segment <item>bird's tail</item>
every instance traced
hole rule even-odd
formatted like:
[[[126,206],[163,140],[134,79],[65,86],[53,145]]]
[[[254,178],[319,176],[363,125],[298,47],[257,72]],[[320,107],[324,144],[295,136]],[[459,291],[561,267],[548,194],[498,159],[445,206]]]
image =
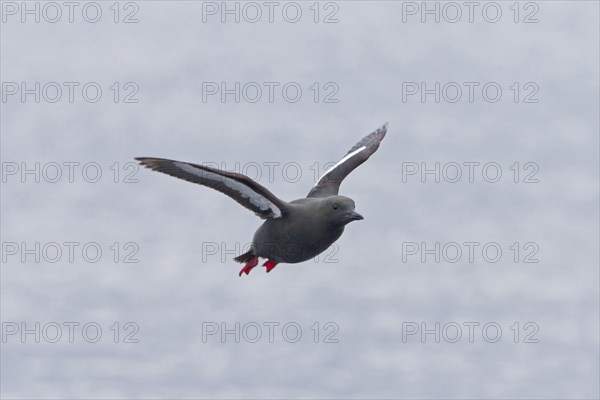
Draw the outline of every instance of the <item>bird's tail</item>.
[[[240,263],[244,263],[248,262],[256,256],[254,255],[252,250],[249,251],[239,256],[234,258],[235,261]]]

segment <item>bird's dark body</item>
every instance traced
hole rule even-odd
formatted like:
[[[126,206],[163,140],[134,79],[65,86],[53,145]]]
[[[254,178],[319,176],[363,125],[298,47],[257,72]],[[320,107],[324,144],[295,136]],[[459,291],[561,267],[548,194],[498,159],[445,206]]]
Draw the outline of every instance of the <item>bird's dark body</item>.
[[[335,198],[342,198],[342,196],[333,196],[329,198],[305,198],[292,201],[285,217],[274,219],[267,219],[257,230],[253,238],[252,251],[254,255],[272,260],[279,263],[298,263],[311,259],[326,250],[342,235],[345,225],[332,220],[325,220],[316,218],[318,209],[328,209],[328,199],[330,203]]]

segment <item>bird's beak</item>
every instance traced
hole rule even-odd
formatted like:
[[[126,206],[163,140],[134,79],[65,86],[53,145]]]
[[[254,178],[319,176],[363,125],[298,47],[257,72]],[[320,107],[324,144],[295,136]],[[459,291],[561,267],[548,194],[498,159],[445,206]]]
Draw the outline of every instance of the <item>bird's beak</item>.
[[[363,216],[358,213],[354,211],[352,211],[345,214],[346,218],[350,221],[359,220],[363,220],[364,218]]]

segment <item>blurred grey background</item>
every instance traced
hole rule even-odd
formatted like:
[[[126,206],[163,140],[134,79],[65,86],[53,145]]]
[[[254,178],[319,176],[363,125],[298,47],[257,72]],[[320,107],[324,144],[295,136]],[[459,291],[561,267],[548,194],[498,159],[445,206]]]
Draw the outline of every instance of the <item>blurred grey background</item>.
[[[2,267],[1,272],[1,395],[8,398],[599,398],[598,218],[599,4],[591,1],[477,2],[469,22],[469,8],[462,3],[363,1],[274,3],[271,23],[266,3],[159,1],[77,3],[69,23],[69,7],[38,2],[26,2],[32,13],[24,13],[21,2],[2,2],[1,38]],[[341,158],[360,138],[388,120],[391,127],[378,152],[345,180],[340,192],[354,199],[365,220],[350,224],[341,239],[317,261],[279,266],[267,275],[261,267],[240,279],[234,257],[248,243],[261,220],[222,194],[127,164],[137,156],[155,156],[242,169],[286,201],[305,196],[325,164]],[[441,167],[468,162],[497,163],[503,174],[497,183],[486,182],[478,168],[471,184],[465,175],[457,183],[418,174],[402,177],[409,165],[433,167],[437,161]],[[407,245],[424,243],[427,249],[451,243],[479,242],[473,262],[463,253],[458,262],[407,254]],[[453,82],[437,103],[434,96],[406,93],[424,82],[429,90]],[[205,91],[224,81],[229,89],[240,83],[240,101]],[[503,251],[499,262],[487,262],[480,252],[485,243],[497,243]],[[231,331],[240,323],[241,340],[207,331],[224,323]],[[102,258],[93,263],[80,252],[89,242],[102,248]],[[89,343],[81,328],[90,323],[103,329],[97,343]],[[483,97],[482,87],[491,82],[503,92],[497,103]],[[303,336],[295,343],[282,333],[283,325],[300,326]],[[303,91],[295,103],[280,90],[288,84]],[[407,333],[415,327],[435,330],[438,322],[440,337]],[[63,243],[76,242],[72,263]],[[103,90],[98,102],[88,102],[96,86]],[[74,102],[69,102],[66,82],[74,82]],[[477,82],[471,103],[465,82]],[[464,88],[462,99],[452,102],[456,85]],[[92,81],[92,88],[86,101],[80,89]],[[71,344],[66,323],[77,323]],[[462,336],[453,344],[454,326],[462,327]],[[37,162],[41,172],[21,175],[22,168],[34,169]],[[478,324],[470,341],[466,323]],[[256,324],[262,327],[262,336],[253,344]],[[255,103],[255,86],[252,81],[265,90]],[[21,82],[34,93],[21,98]],[[266,323],[276,324],[271,344]],[[439,22],[422,9],[439,10]],[[35,102],[35,83],[40,82],[40,102]],[[495,326],[502,329],[501,339],[493,342]],[[63,87],[62,97],[54,102],[56,86]],[[98,165],[103,176],[89,183]],[[484,338],[481,327],[491,323],[493,327]],[[534,170],[537,183],[523,181]],[[275,87],[272,103],[265,82]],[[532,251],[537,263],[523,262]],[[223,6],[240,13],[222,15]],[[72,183],[66,165],[75,166]],[[53,341],[57,324],[63,335]],[[53,179],[58,164],[62,177]],[[23,327],[34,331],[21,337]]]

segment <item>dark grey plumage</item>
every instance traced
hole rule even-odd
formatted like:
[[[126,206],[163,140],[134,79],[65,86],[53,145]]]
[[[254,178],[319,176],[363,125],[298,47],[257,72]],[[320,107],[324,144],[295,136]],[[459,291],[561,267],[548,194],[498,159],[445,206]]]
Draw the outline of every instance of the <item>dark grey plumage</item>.
[[[210,187],[227,195],[262,218],[267,220],[256,230],[250,251],[235,258],[237,262],[245,262],[246,266],[239,272],[248,274],[257,264],[259,257],[268,258],[265,264],[268,273],[278,263],[298,263],[314,257],[324,251],[341,236],[347,223],[364,218],[354,211],[355,205],[352,199],[338,195],[340,185],[344,178],[357,167],[368,159],[378,148],[387,131],[387,123],[357,143],[342,159],[326,172],[309,192],[307,197],[289,202],[281,200],[263,186],[242,174],[224,171],[201,165],[165,159],[141,157],[136,159],[143,165],[153,170],[192,182]]]
[[[344,157],[322,176],[316,185],[312,188],[306,197],[325,197],[331,195],[337,195],[342,181],[347,175],[364,162],[377,150],[382,139],[384,138],[387,131],[388,124],[386,123],[380,128],[365,137],[352,147]],[[361,152],[357,150],[364,148]]]

